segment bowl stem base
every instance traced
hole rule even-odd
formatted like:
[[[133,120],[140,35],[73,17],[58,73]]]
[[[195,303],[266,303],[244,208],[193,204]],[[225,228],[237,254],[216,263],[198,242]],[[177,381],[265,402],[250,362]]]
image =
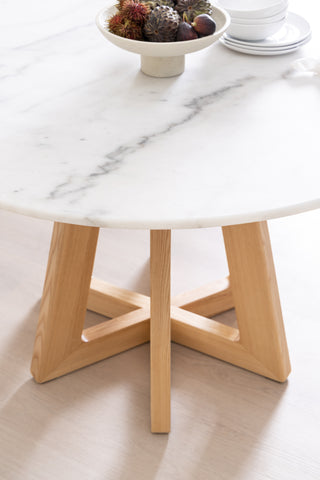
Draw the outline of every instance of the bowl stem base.
[[[185,55],[168,57],[157,57],[147,56],[141,55],[141,71],[146,74],[150,76],[157,77],[170,77],[182,74],[184,72],[185,64]]]

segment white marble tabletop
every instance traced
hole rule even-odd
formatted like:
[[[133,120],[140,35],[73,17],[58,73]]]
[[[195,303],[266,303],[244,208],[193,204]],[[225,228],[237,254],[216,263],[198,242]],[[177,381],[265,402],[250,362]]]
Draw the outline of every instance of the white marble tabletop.
[[[182,228],[224,225],[269,219],[320,207],[320,77],[288,77],[286,73],[295,59],[320,56],[318,31],[320,23],[315,11],[317,2],[311,0],[291,2],[290,9],[307,17],[314,30],[313,40],[293,54],[271,57],[259,57],[232,52],[219,43],[186,57],[186,70],[181,76],[164,79],[150,78],[139,71],[139,56],[119,49],[104,39],[94,24],[95,13],[108,3],[104,0],[56,0],[52,2],[18,0],[14,2],[4,1],[1,8],[0,116],[1,120],[0,207],[32,216],[64,222],[105,227],[148,228]]]

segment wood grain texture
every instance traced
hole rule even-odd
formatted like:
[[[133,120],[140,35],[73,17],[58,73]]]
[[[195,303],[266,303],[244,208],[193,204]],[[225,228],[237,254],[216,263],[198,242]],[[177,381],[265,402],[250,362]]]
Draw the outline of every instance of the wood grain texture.
[[[171,364],[171,329],[170,306],[170,282],[171,248],[171,230],[152,230],[150,233],[150,281],[151,293],[150,348],[151,412],[151,431],[154,433],[166,433],[170,431],[170,408]]]
[[[33,355],[31,370],[36,381],[42,383],[132,348],[149,340],[149,323],[150,313],[148,297],[114,287],[113,288],[98,280],[91,280],[99,228],[85,227],[56,223],[53,232],[45,282]],[[94,309],[100,313],[117,313],[118,317],[83,330],[87,307],[90,284],[93,284],[91,302]],[[139,308],[140,304],[146,308]],[[115,296],[113,301],[111,293]]]
[[[149,341],[150,310],[139,309],[91,327],[84,330],[81,338],[81,342],[73,349],[66,353],[65,357],[56,365],[55,369],[50,370],[42,381],[48,381],[87,366],[121,353]]]
[[[127,313],[138,308],[150,308],[150,298],[147,296],[121,288],[112,285],[106,282],[96,278],[92,278],[89,295],[87,308],[90,310],[105,316],[113,318]]]
[[[55,223],[53,231],[45,281],[31,367],[32,374],[39,383],[48,379],[70,352],[78,348],[81,344],[81,335],[85,318],[89,289],[98,237],[99,229],[94,227],[85,227],[60,223]]]
[[[281,381],[285,381],[289,374],[291,369],[283,322],[277,283],[268,229],[266,222],[254,222],[256,223],[224,227],[223,232],[230,274],[231,284],[240,335],[240,341],[243,347],[250,352],[255,359],[263,364],[272,374],[271,378]]]
[[[265,222],[223,228],[232,286],[232,290],[228,279],[176,296],[170,311],[170,231],[151,231],[150,237],[151,259],[151,314],[149,297],[93,279],[89,290],[99,229],[62,224],[55,224],[53,233],[46,278],[32,363],[32,372],[37,382],[43,382],[121,352],[148,341],[149,337],[149,319],[151,315],[150,337],[151,341],[151,415],[152,431],[170,431],[170,314],[172,319],[174,341],[189,347],[276,380],[283,382],[291,371],[267,226]],[[229,309],[234,303],[236,307],[239,330],[222,325],[202,315]],[[87,305],[96,312],[116,318],[82,332]]]
[[[172,299],[171,304],[202,316],[211,317],[228,310],[232,309],[234,305],[229,278],[215,281],[203,286],[176,296]]]
[[[277,376],[264,362],[254,356],[248,348],[244,347],[241,343],[238,329],[220,323],[214,320],[200,316],[191,312],[185,311],[176,307],[171,307],[172,329],[172,340],[177,343],[214,357],[258,374],[276,380],[280,380]]]

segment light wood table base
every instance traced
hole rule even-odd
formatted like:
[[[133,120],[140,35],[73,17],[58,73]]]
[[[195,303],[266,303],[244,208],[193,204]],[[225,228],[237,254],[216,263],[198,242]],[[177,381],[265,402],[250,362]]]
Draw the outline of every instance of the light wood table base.
[[[285,381],[290,372],[290,364],[268,231],[266,221],[240,225],[223,227],[224,238],[230,274],[228,278],[170,299],[170,230],[151,230],[151,307],[150,297],[113,286],[92,277],[92,273],[99,228],[56,223],[54,227],[33,355],[31,370],[36,381],[42,383],[132,348],[151,340],[151,432],[165,433],[170,431],[170,350],[171,340],[178,343],[280,382]],[[236,312],[238,328],[227,327],[209,317],[233,308]],[[83,330],[87,308],[112,319]]]

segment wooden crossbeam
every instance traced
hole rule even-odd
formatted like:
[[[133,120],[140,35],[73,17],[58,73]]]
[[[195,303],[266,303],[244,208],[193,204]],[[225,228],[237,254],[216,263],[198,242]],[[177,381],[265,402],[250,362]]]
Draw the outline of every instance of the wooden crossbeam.
[[[91,281],[87,307],[87,309],[95,312],[107,317],[112,318],[116,317],[140,308],[146,309],[150,308],[150,297],[112,285],[106,282],[96,278],[92,278]]]
[[[209,283],[209,284],[181,294],[176,296],[172,299],[171,304],[194,313],[207,317],[212,317],[218,314],[231,309],[234,308],[234,304],[232,294],[229,278],[228,276],[227,278]]]

